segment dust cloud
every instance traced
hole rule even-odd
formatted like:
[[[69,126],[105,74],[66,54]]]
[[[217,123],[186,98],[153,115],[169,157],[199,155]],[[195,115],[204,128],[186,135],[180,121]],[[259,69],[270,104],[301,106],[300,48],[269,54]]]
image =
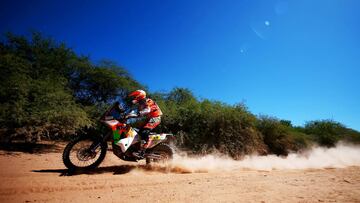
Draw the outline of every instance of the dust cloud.
[[[189,173],[199,172],[226,171],[246,169],[263,170],[303,169],[313,169],[336,168],[342,168],[350,166],[360,166],[360,146],[358,146],[340,143],[336,147],[330,148],[318,147],[314,147],[307,151],[300,153],[290,153],[287,157],[282,157],[274,155],[261,156],[255,155],[250,155],[246,156],[241,160],[234,160],[228,157],[219,155],[208,155],[200,157],[191,157],[184,155],[176,155],[170,165],[170,171],[183,171]]]

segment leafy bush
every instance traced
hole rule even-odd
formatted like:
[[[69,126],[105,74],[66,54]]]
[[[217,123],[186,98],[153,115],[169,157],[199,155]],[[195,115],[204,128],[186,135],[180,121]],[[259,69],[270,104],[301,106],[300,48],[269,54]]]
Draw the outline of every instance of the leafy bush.
[[[331,120],[317,120],[315,121],[311,121],[306,124],[304,130],[304,132],[312,136],[315,141],[321,145],[327,146],[329,147],[333,146],[340,140],[342,140],[352,142],[360,143],[360,133],[354,130],[346,128],[344,125],[338,122]]]
[[[260,133],[255,128],[256,117],[249,112],[243,104],[231,106],[218,102],[206,100],[198,101],[188,89],[176,88],[168,94],[161,94],[159,93],[152,95],[161,107],[164,113],[163,120],[160,127],[162,131],[169,131],[175,133],[178,139],[178,146],[200,153],[208,153],[213,151],[217,151],[228,154],[234,157],[238,157],[244,154],[253,152],[266,153],[266,147],[262,142]]]
[[[278,119],[266,116],[260,116],[257,123],[257,127],[262,134],[264,142],[269,148],[270,152],[274,153],[278,155],[287,155],[291,151],[296,151],[300,149],[307,148],[311,142],[310,137],[303,133],[292,127],[291,122],[286,121],[282,120],[279,121]]]

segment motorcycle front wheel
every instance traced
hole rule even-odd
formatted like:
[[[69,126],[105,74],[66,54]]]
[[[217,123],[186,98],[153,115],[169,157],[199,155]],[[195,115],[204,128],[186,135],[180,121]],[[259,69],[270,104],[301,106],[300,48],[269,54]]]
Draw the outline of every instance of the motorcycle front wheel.
[[[68,143],[68,144],[65,148],[62,156],[64,165],[70,170],[87,170],[96,168],[104,159],[106,154],[107,148],[107,143],[102,141],[101,137],[89,136],[81,136]]]

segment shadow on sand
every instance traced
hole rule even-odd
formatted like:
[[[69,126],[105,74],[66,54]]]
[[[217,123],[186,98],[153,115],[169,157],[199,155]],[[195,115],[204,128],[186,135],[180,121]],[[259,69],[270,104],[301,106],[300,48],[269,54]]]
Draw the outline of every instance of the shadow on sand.
[[[192,171],[186,169],[181,167],[159,166],[161,165],[122,165],[120,166],[111,166],[99,167],[95,169],[89,170],[79,170],[73,171],[66,169],[50,169],[38,170],[34,170],[31,172],[42,173],[59,173],[59,176],[70,176],[86,174],[89,175],[108,173],[113,173],[113,175],[119,175],[126,174],[136,169],[145,172],[171,173],[182,174],[192,173]],[[206,172],[204,171],[197,171],[200,172]]]
[[[100,167],[95,169],[89,170],[77,170],[73,171],[68,169],[50,169],[38,170],[34,170],[31,172],[42,173],[59,173],[60,176],[70,176],[86,174],[90,175],[93,174],[113,173],[113,175],[119,175],[128,173],[133,170],[137,168],[137,166],[131,165],[123,165],[121,166],[112,166]]]

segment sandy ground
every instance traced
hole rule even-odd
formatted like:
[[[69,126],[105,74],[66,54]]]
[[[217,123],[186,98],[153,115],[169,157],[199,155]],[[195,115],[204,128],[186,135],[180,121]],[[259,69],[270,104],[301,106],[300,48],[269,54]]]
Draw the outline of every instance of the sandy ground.
[[[12,152],[0,150],[0,202],[201,202],[329,202],[360,202],[360,167],[350,167],[339,169],[334,168],[310,170],[281,170],[263,171],[246,169],[207,171],[199,171],[191,174],[185,169],[177,168],[169,169],[162,167],[145,168],[144,163],[132,163],[120,161],[113,154],[108,153],[105,162],[97,169],[91,173],[68,175],[61,161],[61,152],[55,152],[51,151],[39,153]]]

